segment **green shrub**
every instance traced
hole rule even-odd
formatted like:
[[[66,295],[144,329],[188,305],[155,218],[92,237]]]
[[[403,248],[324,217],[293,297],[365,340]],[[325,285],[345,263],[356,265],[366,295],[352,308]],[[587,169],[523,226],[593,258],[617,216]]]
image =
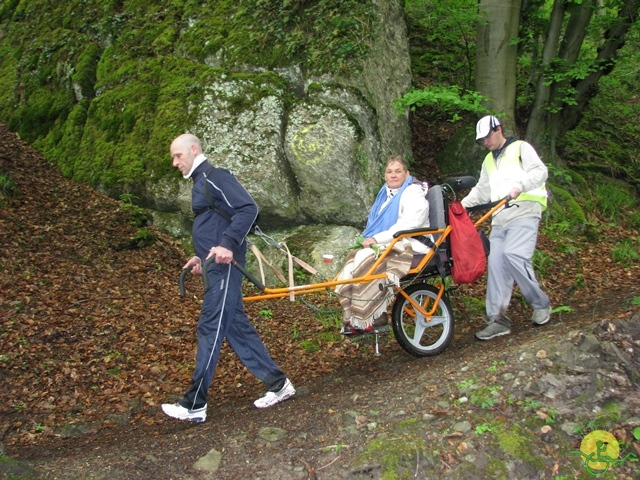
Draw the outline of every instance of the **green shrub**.
[[[582,231],[587,220],[584,211],[573,195],[568,190],[553,184],[547,184],[548,188],[551,194],[548,204],[548,213],[546,217],[550,221],[546,227],[552,229],[560,227],[574,232],[578,232]],[[558,232],[562,234],[567,232]]]
[[[614,246],[611,252],[611,256],[614,261],[625,264],[637,262],[640,258],[640,237],[635,239],[627,238],[624,239]]]
[[[13,180],[6,174],[0,173],[0,208],[4,207],[4,199],[12,197],[19,195],[19,190],[17,186]]]
[[[623,214],[625,210],[633,208],[634,201],[629,191],[623,187],[612,183],[607,182],[605,183],[597,183],[594,187],[594,194],[596,202],[602,214],[612,221]]]
[[[134,195],[128,194],[122,194],[120,197],[121,209],[127,213],[131,218],[130,222],[132,226],[141,227],[147,225],[148,221],[148,213],[142,208],[134,204],[133,201],[138,198]]]
[[[321,348],[319,344],[316,340],[302,340],[299,345],[304,349],[306,353],[313,353],[320,350]]]
[[[151,246],[157,239],[156,235],[152,232],[145,228],[141,228],[143,229],[138,230],[135,237],[135,248],[142,249]]]

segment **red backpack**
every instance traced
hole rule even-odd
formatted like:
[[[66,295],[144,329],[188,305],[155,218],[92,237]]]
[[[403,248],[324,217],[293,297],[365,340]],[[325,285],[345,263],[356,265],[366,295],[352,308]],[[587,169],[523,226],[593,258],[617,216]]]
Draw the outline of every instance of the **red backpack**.
[[[456,284],[471,283],[478,279],[486,270],[487,263],[485,247],[479,233],[476,229],[467,212],[460,201],[451,201],[449,207],[449,223],[452,229],[449,237],[450,241],[451,254],[453,262],[452,271],[452,276],[453,280]]]

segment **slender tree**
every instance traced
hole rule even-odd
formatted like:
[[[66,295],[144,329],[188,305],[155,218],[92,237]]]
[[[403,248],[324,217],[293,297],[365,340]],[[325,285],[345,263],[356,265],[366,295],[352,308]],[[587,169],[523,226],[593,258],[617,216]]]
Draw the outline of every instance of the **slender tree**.
[[[577,126],[588,103],[596,95],[598,81],[614,69],[618,52],[623,45],[626,34],[637,18],[640,0],[615,0],[606,6],[597,0],[555,0],[549,23],[545,47],[534,104],[527,124],[526,139],[539,146],[553,163],[559,163],[560,159],[556,155],[556,144],[558,139]]]
[[[476,52],[475,79],[476,90],[490,99],[487,107],[502,114],[507,130],[515,131],[516,82],[517,46],[514,41],[518,35],[521,0],[479,0],[479,16]]]

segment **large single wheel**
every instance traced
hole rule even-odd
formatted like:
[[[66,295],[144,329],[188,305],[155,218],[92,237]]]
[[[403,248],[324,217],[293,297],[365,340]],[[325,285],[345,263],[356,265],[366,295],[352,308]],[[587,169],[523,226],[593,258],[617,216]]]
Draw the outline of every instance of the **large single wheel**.
[[[409,301],[403,295],[398,294],[392,310],[392,324],[395,337],[401,347],[411,354],[417,356],[433,356],[441,353],[449,344],[453,338],[454,332],[454,315],[448,298],[445,293],[441,299],[430,321],[425,320],[425,316],[416,311]],[[432,285],[421,283],[410,285],[404,290],[411,298],[422,306],[425,311],[430,312],[438,296],[438,289]]]

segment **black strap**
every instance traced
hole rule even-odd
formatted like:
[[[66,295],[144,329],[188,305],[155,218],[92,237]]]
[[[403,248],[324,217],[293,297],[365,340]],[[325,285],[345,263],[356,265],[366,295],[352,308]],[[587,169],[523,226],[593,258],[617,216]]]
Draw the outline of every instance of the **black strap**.
[[[231,223],[233,215],[226,211],[216,207],[212,196],[210,190],[208,179],[205,174],[205,187],[204,185],[205,192],[205,196],[209,205],[208,207],[202,209],[194,210],[194,214],[196,217],[204,212],[212,210],[220,215]],[[259,229],[258,225],[254,222],[249,231],[249,233],[254,233],[258,229]],[[214,169],[209,169],[210,174]]]
[[[207,199],[208,207],[202,209],[194,210],[194,213],[196,217],[201,214],[207,211],[212,210],[222,216],[230,222],[232,221],[232,215],[225,211],[216,207],[215,207],[213,198],[209,189],[209,184],[207,179],[205,176],[205,195]]]

